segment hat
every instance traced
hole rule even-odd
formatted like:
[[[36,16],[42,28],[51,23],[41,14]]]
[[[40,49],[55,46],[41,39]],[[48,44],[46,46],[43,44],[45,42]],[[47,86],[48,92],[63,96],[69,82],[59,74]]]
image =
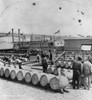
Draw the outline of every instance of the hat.
[[[82,57],[78,56],[78,60],[81,61],[82,59]]]

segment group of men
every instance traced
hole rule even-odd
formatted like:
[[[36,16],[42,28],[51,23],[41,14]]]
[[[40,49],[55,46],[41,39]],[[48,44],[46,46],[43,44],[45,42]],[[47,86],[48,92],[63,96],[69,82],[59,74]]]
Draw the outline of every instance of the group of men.
[[[73,89],[77,89],[76,88],[78,89],[83,86],[85,88],[83,89],[88,89],[89,90],[91,86],[92,78],[91,80],[92,76],[92,57],[90,56],[88,56],[86,60],[85,59],[84,63],[82,57],[78,56],[77,60],[74,60],[72,64],[73,74],[73,79],[72,86],[73,84]],[[46,54],[45,55],[42,51],[41,55],[41,59],[43,71],[44,72],[46,73],[47,71],[48,64]],[[49,49],[49,59],[52,63],[52,53]]]
[[[91,80],[92,72],[92,65],[91,60],[92,60],[91,56],[88,56],[86,60],[85,59],[84,63],[81,57],[78,57],[76,61],[75,59],[73,62],[72,69],[73,67],[73,89],[77,88],[78,89],[82,86],[85,88],[83,89],[88,89],[89,90],[91,86],[91,84],[92,78]]]
[[[85,59],[84,63],[82,57],[79,56],[76,61],[75,59],[72,64],[73,74],[73,79],[72,86],[73,84],[73,89],[77,89],[76,88],[78,89],[82,87],[84,87],[84,89],[88,89],[89,90],[91,86],[92,78],[92,57],[90,56],[88,56],[86,60]],[[48,64],[46,60],[46,56],[44,55],[42,55],[42,60],[43,72],[45,72],[46,74],[47,70]]]

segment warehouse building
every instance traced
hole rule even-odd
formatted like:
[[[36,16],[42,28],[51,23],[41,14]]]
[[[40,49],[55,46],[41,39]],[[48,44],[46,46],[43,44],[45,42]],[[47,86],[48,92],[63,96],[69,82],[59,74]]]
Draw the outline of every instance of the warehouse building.
[[[65,39],[65,48],[64,46],[65,51],[92,51],[92,39]]]
[[[79,55],[85,60],[87,57],[87,56],[92,55],[92,39],[82,38],[84,39],[65,39],[65,42],[64,49],[67,53],[66,52],[66,56],[71,57],[77,58]]]

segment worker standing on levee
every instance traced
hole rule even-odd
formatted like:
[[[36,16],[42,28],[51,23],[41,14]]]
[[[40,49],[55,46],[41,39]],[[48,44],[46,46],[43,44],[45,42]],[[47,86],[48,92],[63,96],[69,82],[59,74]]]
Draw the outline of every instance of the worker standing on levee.
[[[81,57],[78,57],[77,60],[73,61],[73,66],[72,64],[73,72],[73,88],[74,90],[77,86],[77,89],[79,89],[81,83],[81,79],[82,69],[82,61],[81,63],[82,59]]]
[[[90,89],[91,81],[91,76],[92,68],[91,59],[89,55],[87,59],[83,64],[83,69],[84,81],[84,89],[87,89],[88,87],[88,91]]]
[[[16,61],[19,66],[19,69],[22,69],[22,65],[21,67],[22,63],[21,61],[18,57],[16,60]]]
[[[13,63],[14,68],[16,68],[15,59],[14,55],[11,55],[10,59],[11,63],[12,65]]]
[[[52,57],[52,53],[50,49],[49,52],[49,57],[51,65],[53,64]]]
[[[42,55],[42,62],[43,72],[46,73],[47,73],[47,69],[48,65],[46,55]]]
[[[37,57],[37,61],[39,64],[41,57],[40,59],[40,54],[38,52]]]

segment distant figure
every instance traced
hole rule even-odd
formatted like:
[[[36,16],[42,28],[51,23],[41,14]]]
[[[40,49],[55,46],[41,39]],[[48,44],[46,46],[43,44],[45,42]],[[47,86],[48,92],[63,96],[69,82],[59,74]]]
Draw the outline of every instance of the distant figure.
[[[41,58],[45,55],[43,51],[41,51]]]
[[[88,91],[90,89],[91,81],[91,72],[92,66],[90,57],[88,56],[87,60],[83,63],[83,69],[84,81],[84,89],[87,89],[88,87]]]
[[[8,63],[9,63],[10,66],[10,59],[6,57],[4,57],[3,60],[4,61]]]
[[[26,57],[29,61],[30,60],[30,56],[29,52],[27,54],[26,52]]]
[[[42,58],[42,62],[43,72],[46,73],[47,73],[47,69],[48,65],[47,60],[45,55],[43,55]]]
[[[40,54],[38,52],[37,57],[37,62],[40,62]]]
[[[78,57],[76,61],[73,61],[73,66],[72,64],[73,72],[73,88],[74,90],[77,86],[77,89],[79,89],[81,83],[81,79],[82,67],[82,62],[81,64],[82,58],[80,57]]]
[[[52,65],[52,53],[50,49],[49,51],[49,58]]]
[[[18,65],[19,65],[19,69],[22,69],[22,65],[21,67],[22,63],[21,60],[17,58],[16,60]]]
[[[22,65],[21,67],[22,63],[21,62],[17,63],[19,64],[19,69],[22,69]]]
[[[49,54],[50,60],[52,60],[52,54],[51,50],[49,50],[50,56]]]

